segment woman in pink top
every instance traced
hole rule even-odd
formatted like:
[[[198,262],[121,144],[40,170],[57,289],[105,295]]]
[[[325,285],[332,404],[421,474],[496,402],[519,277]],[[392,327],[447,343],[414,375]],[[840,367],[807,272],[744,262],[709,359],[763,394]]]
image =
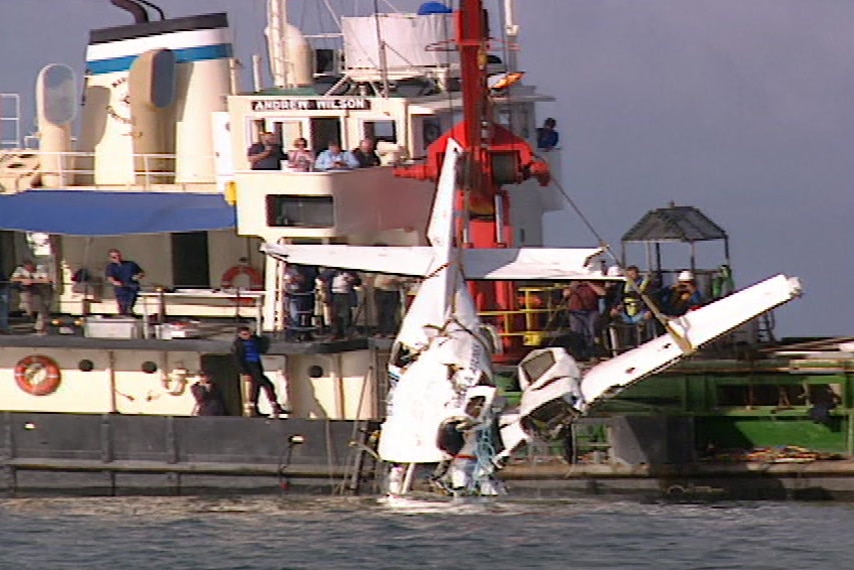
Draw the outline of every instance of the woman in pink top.
[[[306,138],[299,138],[294,141],[295,148],[288,151],[288,160],[290,168],[296,171],[305,172],[310,171],[315,159],[314,153],[308,149],[308,144]]]

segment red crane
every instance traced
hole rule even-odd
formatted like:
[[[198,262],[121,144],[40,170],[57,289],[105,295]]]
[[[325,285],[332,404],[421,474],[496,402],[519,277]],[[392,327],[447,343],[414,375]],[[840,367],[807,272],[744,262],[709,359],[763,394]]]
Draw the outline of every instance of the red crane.
[[[543,187],[550,182],[549,164],[537,158],[527,141],[495,122],[488,84],[487,65],[490,42],[488,31],[488,19],[482,0],[461,0],[459,10],[455,13],[456,45],[451,48],[459,51],[463,108],[463,119],[429,146],[425,163],[396,169],[397,176],[436,181],[439,176],[448,137],[452,137],[465,149],[464,166],[457,201],[458,211],[467,213],[459,229],[458,240],[465,248],[504,248],[512,246],[514,232],[510,220],[509,194],[501,187],[506,184],[517,184],[534,176]],[[478,309],[482,312],[510,312],[519,309],[513,282],[478,281],[469,283]],[[497,357],[500,362],[515,362],[525,355],[521,336],[504,336],[504,354]],[[523,320],[520,315],[512,316],[508,314],[483,319],[497,326],[500,333],[521,329]]]

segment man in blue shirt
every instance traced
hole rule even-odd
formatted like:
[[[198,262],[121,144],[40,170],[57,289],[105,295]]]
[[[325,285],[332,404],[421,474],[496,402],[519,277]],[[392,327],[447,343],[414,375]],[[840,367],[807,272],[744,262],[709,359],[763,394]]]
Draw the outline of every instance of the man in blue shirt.
[[[330,142],[327,149],[319,154],[315,163],[315,169],[320,171],[333,170],[345,170],[354,169],[359,167],[359,161],[348,151],[344,153],[340,144],[336,142]]]
[[[260,391],[263,387],[272,408],[273,413],[276,417],[286,412],[279,403],[273,384],[265,374],[261,360],[261,356],[266,350],[261,338],[252,332],[248,326],[240,326],[237,330],[237,335],[232,346],[232,353],[243,380],[251,382],[250,391],[250,400],[252,407],[252,413],[255,418],[261,416],[258,406]]]
[[[123,259],[121,252],[117,249],[110,249],[109,254],[110,262],[107,266],[105,272],[107,281],[113,285],[120,315],[132,315],[140,287],[139,281],[144,275],[142,268],[135,262]]]
[[[537,129],[537,147],[539,150],[550,151],[557,147],[559,140],[559,134],[556,130],[556,121],[552,118],[547,118],[544,122],[543,127]]]

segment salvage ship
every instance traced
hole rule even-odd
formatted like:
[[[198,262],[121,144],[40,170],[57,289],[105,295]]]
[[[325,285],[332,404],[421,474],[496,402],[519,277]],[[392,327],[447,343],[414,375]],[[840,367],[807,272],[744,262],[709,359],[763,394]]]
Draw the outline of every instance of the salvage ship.
[[[377,492],[383,475],[375,451],[378,425],[385,416],[391,341],[371,336],[376,323],[369,287],[361,291],[353,336],[331,341],[321,301],[308,326],[315,340],[291,342],[284,262],[260,252],[262,244],[326,244],[423,246],[444,146],[437,144],[446,135],[479,139],[482,124],[462,126],[461,116],[490,112],[488,193],[460,206],[471,213],[464,240],[473,247],[541,246],[543,214],[563,209],[560,185],[547,183],[561,171],[561,150],[531,152],[536,135],[536,104],[551,100],[523,82],[514,53],[518,31],[510,2],[502,20],[507,62],[480,27],[466,27],[460,13],[479,9],[480,2],[462,2],[457,14],[430,2],[417,13],[342,17],[339,46],[328,48],[288,23],[286,2],[268,1],[268,58],[273,86],[264,85],[260,57],[252,59],[253,87],[243,90],[226,13],[169,18],[149,3],[112,1],[130,13],[134,23],[91,31],[82,85],[74,69],[57,63],[40,70],[37,83],[38,131],[33,148],[17,142],[0,152],[0,262],[6,275],[25,257],[35,258],[55,283],[48,335],[34,335],[19,313],[14,287],[5,288],[0,355],[0,393],[3,433],[0,455],[6,492],[180,493],[235,489],[333,489],[339,492]],[[555,441],[532,443],[509,459],[501,474],[512,490],[542,493],[590,491],[717,496],[845,495],[854,489],[850,476],[853,436],[850,338],[780,345],[768,315],[727,336],[684,363],[623,391],[591,416],[575,422]],[[516,366],[530,350],[567,343],[559,323],[561,285],[544,274],[542,279],[472,286],[481,317],[496,328],[496,380],[511,406],[520,399]],[[271,132],[285,148],[300,137],[317,153],[334,140],[351,149],[366,137],[375,141],[382,166],[342,171],[252,170],[246,152],[263,132]],[[659,243],[676,240],[690,244],[727,235],[695,208],[673,206],[652,211],[625,235],[624,244],[645,243],[648,272],[664,282],[677,274],[656,255]],[[262,400],[263,419],[251,418],[230,347],[236,325],[248,324],[273,339],[263,363],[289,413],[277,418]],[[135,316],[118,317],[111,286],[103,280],[108,251],[115,247],[146,270]],[[195,417],[191,389],[199,370],[209,371],[225,396],[226,417]],[[720,268],[694,267],[690,265],[709,297]],[[631,347],[611,343],[609,357]]]

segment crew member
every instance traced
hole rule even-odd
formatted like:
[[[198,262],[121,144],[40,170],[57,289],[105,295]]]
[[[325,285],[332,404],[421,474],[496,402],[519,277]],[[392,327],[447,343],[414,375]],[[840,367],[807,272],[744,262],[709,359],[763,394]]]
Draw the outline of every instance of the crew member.
[[[194,415],[201,416],[220,416],[225,415],[225,405],[219,388],[206,371],[200,371],[197,376],[198,381],[189,387],[196,402],[194,410]]]
[[[662,312],[667,315],[672,316],[682,316],[690,310],[698,308],[704,304],[705,300],[702,294],[698,289],[695,278],[692,272],[688,270],[684,270],[679,273],[677,277],[677,283],[671,286],[663,288],[660,292],[659,298],[662,304]]]
[[[25,311],[29,317],[34,319],[34,329],[37,334],[44,334],[46,330],[46,317],[49,317],[53,290],[52,282],[47,274],[38,268],[32,259],[25,259],[19,267],[15,269],[10,279],[13,283],[17,283],[20,288],[21,301]]]
[[[121,252],[117,249],[110,249],[109,254],[110,263],[106,266],[106,280],[113,285],[115,296],[118,305],[119,315],[132,315],[134,306],[137,299],[140,287],[139,281],[144,275],[142,268],[135,262],[123,259]]]
[[[253,417],[262,417],[258,405],[261,388],[264,390],[271,405],[274,415],[278,416],[286,412],[278,402],[274,385],[265,374],[261,359],[262,355],[266,350],[263,340],[246,326],[240,326],[237,330],[237,334],[232,346],[232,352],[236,364],[244,382],[250,382],[250,393],[249,398]]]

